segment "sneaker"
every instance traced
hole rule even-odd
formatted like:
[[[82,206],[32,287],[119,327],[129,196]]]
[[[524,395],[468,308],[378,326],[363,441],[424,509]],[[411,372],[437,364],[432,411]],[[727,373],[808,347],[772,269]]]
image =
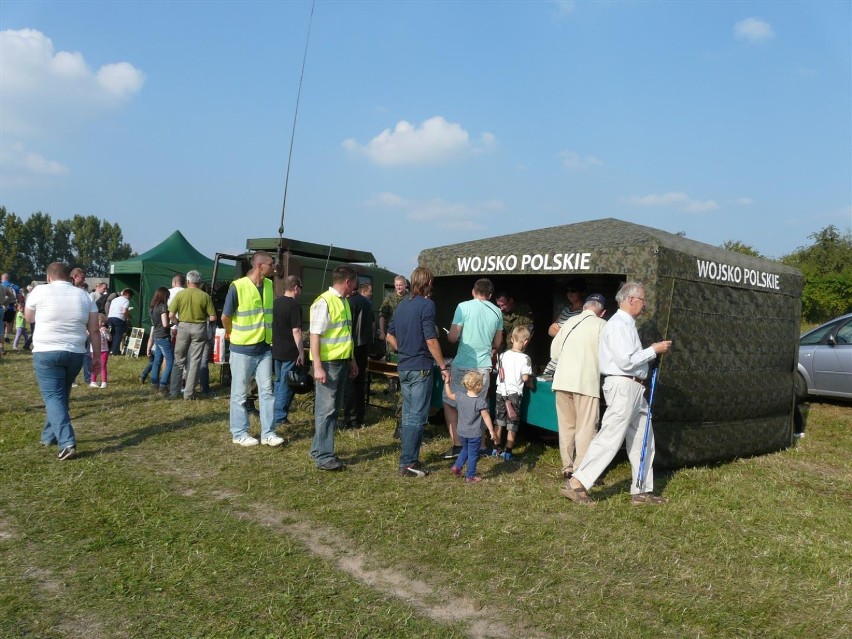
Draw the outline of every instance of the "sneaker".
[[[500,455],[504,460],[509,461],[513,459],[513,455],[511,452],[505,451]]]
[[[340,471],[344,469],[345,465],[337,459],[332,459],[332,460],[325,462],[321,464],[317,464],[317,469],[321,470],[330,471]]]
[[[62,461],[69,460],[73,458],[77,455],[76,447],[72,445],[64,448],[59,452],[58,456],[58,460]]]
[[[421,463],[418,461],[417,461],[407,466],[400,468],[399,475],[403,477],[408,477],[421,478],[425,477],[431,473],[430,469],[423,468]]]
[[[453,459],[457,458],[461,451],[461,446],[452,446],[450,450],[443,454],[443,459]]]
[[[466,477],[465,479],[465,483],[478,483],[483,481],[483,478],[480,476],[475,476],[471,477]]]
[[[260,441],[262,445],[266,445],[272,447],[276,447],[282,445],[284,441],[284,439],[274,434]]]
[[[451,467],[451,471],[455,476],[460,477],[462,476],[462,469],[454,465]]]
[[[97,382],[93,381],[94,382],[91,382],[89,386],[92,388],[99,388],[99,384]]]
[[[71,387],[74,388],[78,387],[78,384],[76,382],[72,382]]]
[[[246,447],[255,446],[259,443],[257,439],[246,434],[239,437],[232,439],[232,443],[240,445]]]
[[[502,457],[503,453],[503,451],[501,448],[497,447],[498,448],[494,448],[491,452],[491,456],[498,457]]]
[[[107,382],[103,382],[100,384],[100,388],[103,389],[107,388]]]
[[[631,504],[638,505],[661,505],[667,503],[667,499],[649,492],[644,492],[646,493],[634,494],[631,498]]]

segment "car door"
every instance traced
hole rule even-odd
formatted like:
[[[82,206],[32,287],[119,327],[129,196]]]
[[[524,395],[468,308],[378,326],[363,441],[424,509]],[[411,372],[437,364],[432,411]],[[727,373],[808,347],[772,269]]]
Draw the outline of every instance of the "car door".
[[[814,347],[812,368],[815,391],[820,395],[836,396],[852,398],[852,318],[838,324],[819,344]]]

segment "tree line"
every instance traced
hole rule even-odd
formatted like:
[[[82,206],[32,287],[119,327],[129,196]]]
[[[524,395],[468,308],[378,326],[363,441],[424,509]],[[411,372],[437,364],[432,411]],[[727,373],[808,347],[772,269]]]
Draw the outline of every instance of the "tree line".
[[[120,226],[93,216],[76,215],[68,220],[53,220],[50,215],[40,212],[33,213],[25,222],[13,212],[8,212],[5,206],[0,206],[0,272],[8,272],[13,282],[26,283],[33,280],[44,280],[47,265],[55,261],[64,262],[70,266],[83,268],[89,277],[108,277],[110,262],[124,260],[137,255],[125,240]]]
[[[814,243],[800,247],[779,259],[781,263],[801,270],[805,280],[802,296],[802,319],[811,323],[821,323],[839,315],[852,312],[852,232],[842,232],[832,224],[808,236]],[[757,257],[765,257],[751,246],[738,241],[730,240],[721,245],[722,248]]]

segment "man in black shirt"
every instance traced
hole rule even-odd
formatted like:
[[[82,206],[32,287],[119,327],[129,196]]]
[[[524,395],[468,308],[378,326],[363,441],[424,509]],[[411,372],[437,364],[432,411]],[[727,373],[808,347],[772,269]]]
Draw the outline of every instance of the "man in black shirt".
[[[354,352],[353,356],[358,367],[358,376],[347,380],[344,392],[344,426],[348,428],[360,427],[364,425],[366,408],[366,388],[368,357],[375,332],[373,308],[371,300],[372,294],[372,283],[364,282],[359,286],[358,290],[348,298],[352,314],[352,333],[354,344]]]
[[[275,377],[274,390],[274,424],[289,424],[288,415],[294,393],[287,383],[287,374],[297,365],[303,365],[302,324],[302,311],[297,299],[303,289],[301,279],[291,275],[286,278],[284,286],[285,291],[283,296],[276,299],[273,304],[272,343],[271,348],[273,359]]]

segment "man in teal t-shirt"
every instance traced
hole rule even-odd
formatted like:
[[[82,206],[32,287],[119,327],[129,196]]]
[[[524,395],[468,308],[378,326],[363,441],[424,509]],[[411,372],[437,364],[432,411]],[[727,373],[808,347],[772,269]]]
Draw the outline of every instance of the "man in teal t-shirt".
[[[472,291],[472,299],[461,303],[456,307],[448,337],[451,343],[458,343],[457,353],[451,365],[451,388],[454,394],[467,392],[462,385],[464,374],[469,370],[478,370],[483,376],[483,388],[479,396],[486,398],[490,383],[490,374],[493,363],[492,356],[501,347],[503,336],[503,318],[500,309],[489,301],[494,291],[492,282],[485,278],[477,280]],[[453,444],[453,448],[444,455],[445,460],[455,458],[461,450],[461,442],[456,431],[458,416],[455,402],[444,394],[445,417]]]

